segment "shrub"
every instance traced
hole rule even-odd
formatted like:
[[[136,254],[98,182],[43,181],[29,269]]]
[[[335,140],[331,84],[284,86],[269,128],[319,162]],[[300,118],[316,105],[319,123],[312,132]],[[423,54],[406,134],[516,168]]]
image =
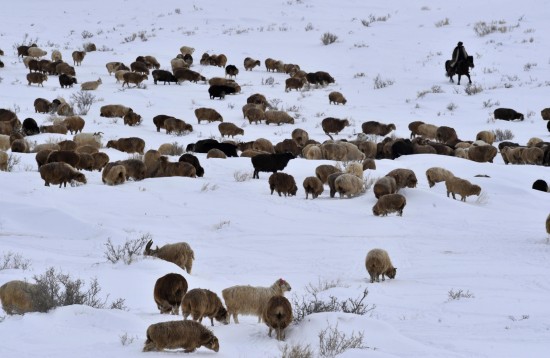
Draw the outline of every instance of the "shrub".
[[[235,180],[238,182],[242,182],[247,181],[251,179],[251,175],[249,172],[245,171],[235,171],[233,175]]]
[[[334,327],[330,325],[319,333],[319,356],[326,358],[333,358],[349,349],[362,349],[366,348],[363,344],[364,332],[360,332],[356,335],[354,331],[349,338],[346,334],[338,330],[338,323]]]
[[[442,27],[450,24],[449,19],[447,18],[444,19],[439,21],[435,23],[435,26],[439,28],[440,27]]]
[[[483,87],[480,85],[472,84],[468,84],[465,89],[465,93],[468,95],[474,95],[479,93],[483,91]]]
[[[295,344],[291,345],[287,344],[281,350],[281,358],[314,358],[314,353],[310,346],[308,345],[303,346],[299,344]]]
[[[132,239],[126,240],[124,244],[116,246],[112,243],[110,237],[105,244],[106,250],[104,253],[106,259],[112,263],[116,263],[121,260],[128,265],[135,261],[136,257],[142,254],[144,246],[146,245],[148,241],[152,238],[151,234],[147,233],[136,239]]]
[[[14,170],[15,166],[19,165],[21,161],[21,157],[13,154],[14,153],[10,153],[8,157],[7,167],[6,170],[7,172],[11,172]]]
[[[505,130],[497,129],[492,132],[495,134],[495,141],[498,142],[509,140],[512,140],[514,137],[514,135],[512,131],[508,129]]]
[[[81,35],[83,39],[91,38],[95,35],[94,34],[86,30],[82,31]]]
[[[505,33],[511,30],[515,27],[519,27],[519,24],[513,27],[511,26],[506,26],[506,21],[502,20],[497,21],[492,21],[488,23],[482,21],[474,24],[474,31],[478,37],[483,37],[492,33],[497,32]]]
[[[526,63],[524,66],[524,71],[530,71],[532,68],[537,66],[537,63]]]
[[[323,45],[328,45],[333,43],[337,41],[338,37],[338,36],[329,32],[325,32],[321,38]]]
[[[24,259],[20,253],[14,253],[10,251],[10,252],[5,253],[3,257],[0,261],[0,270],[13,269],[20,269],[25,270],[30,267],[30,259]]]
[[[475,297],[468,289],[465,293],[462,289],[460,289],[456,291],[455,292],[452,288],[449,292],[448,290],[448,301],[457,300],[461,299],[462,298],[473,298]]]
[[[394,81],[390,79],[382,79],[382,78],[379,73],[373,80],[374,84],[374,89],[379,89],[387,87],[394,84]]]
[[[77,114],[82,115],[86,115],[89,111],[92,105],[97,102],[96,97],[89,91],[79,91],[72,94],[71,97],[72,107],[76,107],[78,111]]]

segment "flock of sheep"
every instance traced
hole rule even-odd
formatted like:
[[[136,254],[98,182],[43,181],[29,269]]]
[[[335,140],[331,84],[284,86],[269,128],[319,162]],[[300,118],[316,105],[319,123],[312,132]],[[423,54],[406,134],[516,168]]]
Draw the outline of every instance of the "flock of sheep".
[[[314,199],[323,193],[325,184],[329,186],[331,196],[354,197],[365,193],[364,171],[377,168],[374,159],[395,159],[401,156],[425,153],[454,156],[478,162],[492,162],[499,149],[505,164],[550,165],[550,144],[534,137],[525,145],[504,141],[494,148],[495,134],[489,131],[481,131],[474,140],[461,140],[453,128],[416,121],[409,124],[410,138],[387,137],[396,127],[393,123],[363,122],[356,140],[336,140],[332,138],[350,125],[348,120],[328,117],[321,121],[321,127],[330,140],[320,142],[310,138],[307,131],[295,128],[290,138],[275,144],[263,137],[249,142],[202,140],[189,144],[187,152],[206,153],[207,158],[250,157],[254,169],[253,178],[259,178],[259,172],[272,173],[268,180],[271,193],[288,196],[297,195],[298,187],[293,176],[283,172],[289,161],[299,157],[309,160],[326,159],[350,163],[343,170],[333,165],[319,165],[312,176],[303,179],[304,194]],[[145,152],[146,142],[138,137],[119,138],[107,141],[105,147],[132,154],[142,155],[143,159],[133,159],[111,162],[107,154],[102,151],[102,133],[84,133],[85,119],[74,115],[72,108],[62,99],[37,98],[34,102],[36,113],[55,113],[65,117],[49,125],[38,125],[34,119],[28,118],[21,123],[14,112],[0,108],[0,170],[6,170],[8,159],[6,151],[27,153],[34,152],[41,177],[47,186],[53,184],[63,186],[74,181],[86,184],[86,176],[78,170],[101,170],[103,182],[108,185],[119,185],[130,179],[136,180],[169,176],[201,177],[205,174],[198,158],[190,153],[183,154],[176,163],[167,158],[173,149],[169,143]],[[179,314],[180,306],[184,320],[153,324],[148,328],[144,351],[182,348],[189,353],[202,346],[217,352],[219,348],[219,340],[200,323],[205,316],[228,325],[231,317],[238,324],[238,314],[255,315],[269,327],[269,336],[274,329],[278,340],[285,339],[284,329],[292,322],[292,306],[283,294],[292,289],[286,280],[279,279],[269,287],[233,286],[222,291],[225,307],[218,294],[206,289],[188,289],[187,281],[181,274],[171,273],[157,279],[154,289],[154,299],[161,313]],[[128,67],[121,62],[110,62],[105,65],[109,75],[113,74],[123,87],[132,84],[139,86],[151,74],[155,83],[209,82],[209,98],[214,99],[241,92],[241,88],[235,80],[239,72],[235,65],[228,64],[227,56],[203,54],[199,64],[225,68],[225,77],[206,78],[191,69],[194,49],[184,45],[170,63],[172,71],[162,70],[154,56],[140,56]],[[81,66],[87,52],[78,51],[72,52],[73,66],[62,61],[61,52],[53,50],[51,60],[40,59],[48,53],[35,46],[20,46],[18,52],[29,71],[28,84],[42,85],[52,75],[59,76],[60,87],[70,87],[78,83],[74,66]],[[375,216],[402,215],[407,202],[400,189],[415,188],[419,180],[411,169],[398,168],[375,180],[373,191],[377,201],[371,210]],[[266,70],[288,74],[284,91],[300,90],[306,86],[326,86],[336,81],[325,71],[305,72],[297,65],[269,58],[264,61]],[[294,118],[287,112],[274,109],[264,95],[257,93],[248,97],[243,109],[243,117],[253,124],[294,124]],[[21,281],[11,281],[0,287],[0,299],[6,312],[20,313],[33,311],[34,285]],[[458,194],[463,202],[470,195],[480,195],[481,187],[442,168],[434,167],[425,171],[429,187],[444,181],[448,196]],[[191,275],[194,253],[188,243],[175,243],[152,249],[152,241],[147,244],[144,254],[173,262]],[[371,282],[395,278],[396,271],[385,249],[374,249],[368,252],[365,263]],[[223,115],[211,108],[201,107],[194,110],[198,126],[202,121],[219,123],[218,128],[222,138],[244,135],[244,129],[224,120]],[[101,106],[99,116],[109,118],[123,118],[124,125],[135,126],[142,124],[142,117],[131,108],[120,104]],[[192,124],[169,115],[159,114],[152,119],[158,133],[164,128],[167,134],[193,132]],[[69,132],[75,136],[71,139],[31,147],[24,138],[41,133],[57,133],[65,135]],[[494,111],[494,119],[523,120],[523,115],[511,109],[499,108]],[[328,104],[344,105],[348,102],[342,93],[334,91],[328,94]],[[262,63],[248,56],[242,63],[246,71],[251,71]],[[99,80],[81,83],[81,90],[97,90],[103,81]],[[540,112],[550,131],[550,107]],[[546,221],[546,230],[550,235],[550,214]],[[384,138],[377,142],[372,138]],[[545,182],[537,185],[544,188]]]

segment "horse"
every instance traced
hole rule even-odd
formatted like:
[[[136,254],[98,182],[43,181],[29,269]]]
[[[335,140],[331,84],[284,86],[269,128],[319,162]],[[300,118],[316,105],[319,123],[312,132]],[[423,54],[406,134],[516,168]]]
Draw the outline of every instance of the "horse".
[[[456,73],[458,76],[458,85],[460,85],[460,80],[462,75],[467,75],[470,84],[472,83],[469,72],[469,68],[474,68],[474,63],[473,56],[467,56],[466,60],[458,61],[454,67],[451,67],[452,60],[448,60],[445,62],[446,76],[450,78],[450,82],[454,82],[453,77]]]

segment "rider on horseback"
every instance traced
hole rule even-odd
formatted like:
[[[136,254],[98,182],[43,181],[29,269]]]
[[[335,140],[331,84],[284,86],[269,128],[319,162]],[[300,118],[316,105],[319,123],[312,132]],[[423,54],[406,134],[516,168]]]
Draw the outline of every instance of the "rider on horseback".
[[[457,45],[453,51],[452,57],[452,61],[450,65],[451,67],[455,67],[455,66],[459,61],[463,61],[467,59],[468,55],[464,47],[462,42],[460,40]]]

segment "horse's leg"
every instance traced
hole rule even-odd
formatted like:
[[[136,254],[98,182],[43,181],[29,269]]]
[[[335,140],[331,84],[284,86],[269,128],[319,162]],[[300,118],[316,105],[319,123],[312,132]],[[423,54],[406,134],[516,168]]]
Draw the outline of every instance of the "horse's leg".
[[[454,83],[453,76],[453,75],[448,76],[450,77],[450,82],[453,83]]]
[[[470,74],[468,73],[466,74],[467,78],[468,76],[469,84],[472,84],[471,77],[470,79]]]

